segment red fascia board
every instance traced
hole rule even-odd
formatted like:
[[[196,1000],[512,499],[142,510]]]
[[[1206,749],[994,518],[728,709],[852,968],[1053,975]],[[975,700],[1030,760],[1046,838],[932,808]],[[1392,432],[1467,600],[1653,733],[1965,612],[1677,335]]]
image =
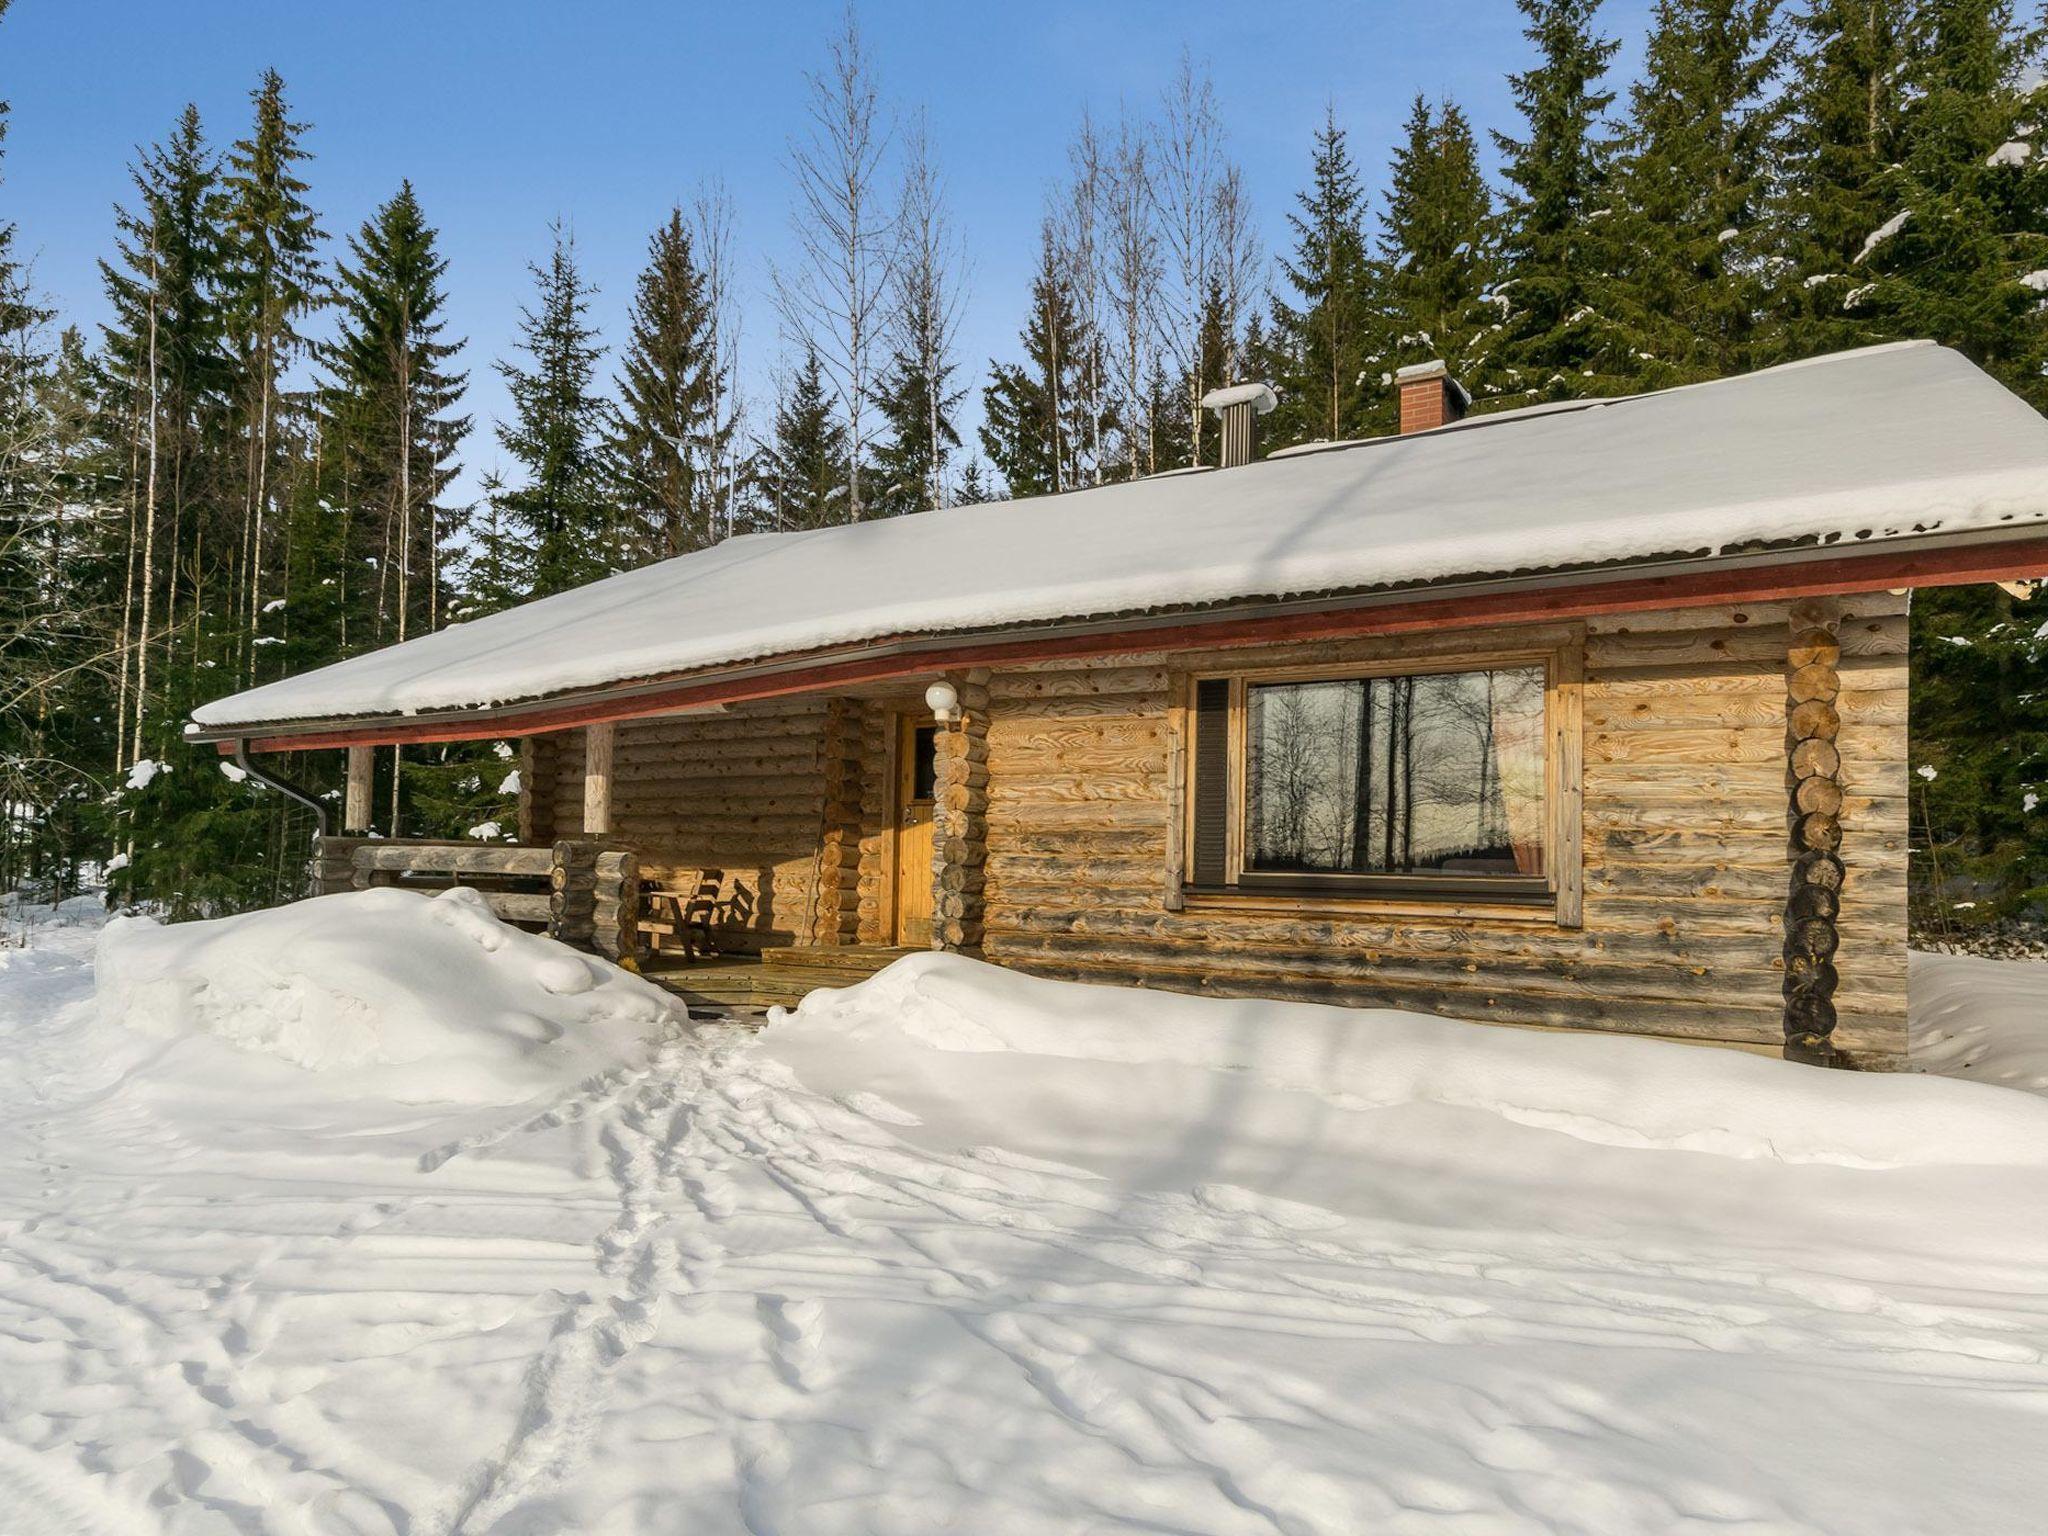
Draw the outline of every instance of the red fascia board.
[[[881,657],[855,658],[769,674],[704,679],[622,697],[510,710],[487,718],[448,715],[405,726],[346,727],[294,735],[251,736],[249,749],[262,752],[491,739],[542,733],[666,713],[923,676],[950,670],[1155,650],[1209,649],[1405,633],[1475,625],[1538,622],[1642,611],[2018,579],[2048,579],[2048,538],[1998,544],[1858,555],[1769,566],[1724,569],[1538,589],[1523,589],[1295,613],[1212,619],[1064,636],[989,638]],[[228,755],[234,744],[224,740],[217,748]]]

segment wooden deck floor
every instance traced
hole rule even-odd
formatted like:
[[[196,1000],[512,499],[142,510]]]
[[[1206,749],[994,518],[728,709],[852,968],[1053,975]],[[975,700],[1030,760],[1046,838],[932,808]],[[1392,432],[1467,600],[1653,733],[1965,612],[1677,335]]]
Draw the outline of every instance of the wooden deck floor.
[[[872,975],[896,959],[916,950],[879,946],[780,948],[760,954],[735,954],[704,957],[688,965],[669,960],[645,966],[645,977],[694,1005],[709,1007],[743,1007],[792,1006],[813,989],[848,986]]]

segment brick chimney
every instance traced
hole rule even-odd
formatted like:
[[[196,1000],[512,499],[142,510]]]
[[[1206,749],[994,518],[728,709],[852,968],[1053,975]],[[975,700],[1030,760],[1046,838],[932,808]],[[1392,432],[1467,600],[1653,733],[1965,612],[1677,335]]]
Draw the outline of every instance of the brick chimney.
[[[1225,469],[1242,466],[1252,461],[1255,445],[1255,418],[1271,412],[1278,402],[1273,390],[1264,382],[1238,384],[1212,390],[1201,399],[1200,406],[1219,418],[1222,442],[1221,465]]]
[[[1433,360],[1400,368],[1394,375],[1399,394],[1399,431],[1402,435],[1434,429],[1460,420],[1470,402],[1469,394],[1449,374],[1447,366],[1442,360]]]

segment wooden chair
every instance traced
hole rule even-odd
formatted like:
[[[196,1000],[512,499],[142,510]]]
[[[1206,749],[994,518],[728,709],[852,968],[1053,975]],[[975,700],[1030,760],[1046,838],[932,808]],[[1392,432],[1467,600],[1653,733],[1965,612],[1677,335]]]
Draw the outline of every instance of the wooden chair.
[[[718,921],[724,882],[724,870],[708,868],[699,871],[695,887],[687,890],[666,883],[642,886],[642,903],[648,915],[639,922],[640,932],[650,935],[649,950],[651,955],[663,954],[662,937],[678,939],[684,964],[693,963],[698,957],[718,954],[714,931]]]

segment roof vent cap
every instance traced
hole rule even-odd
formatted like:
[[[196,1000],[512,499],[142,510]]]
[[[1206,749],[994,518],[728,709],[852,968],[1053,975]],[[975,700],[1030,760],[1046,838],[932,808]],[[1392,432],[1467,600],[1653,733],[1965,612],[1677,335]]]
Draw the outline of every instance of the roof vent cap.
[[[1226,469],[1247,464],[1252,460],[1254,448],[1254,418],[1272,412],[1277,404],[1277,397],[1269,385],[1262,382],[1245,382],[1212,390],[1202,397],[1199,405],[1217,416],[1221,423],[1222,449],[1221,466]]]

